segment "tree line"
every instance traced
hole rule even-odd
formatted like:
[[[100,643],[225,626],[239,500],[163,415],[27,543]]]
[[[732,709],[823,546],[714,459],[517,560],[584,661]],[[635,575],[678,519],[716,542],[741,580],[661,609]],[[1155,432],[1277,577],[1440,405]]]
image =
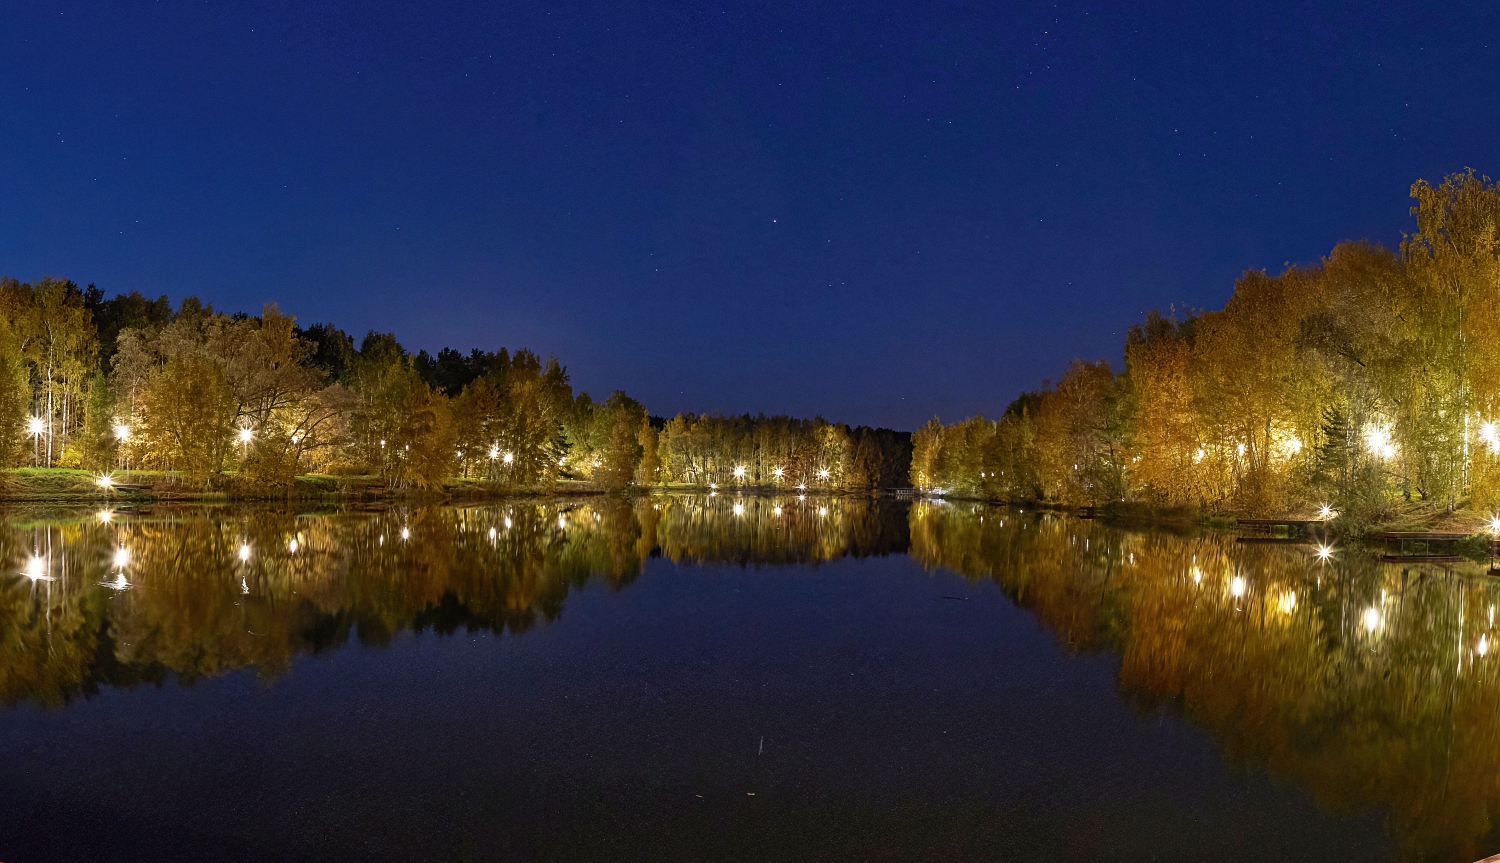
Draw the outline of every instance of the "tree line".
[[[894,431],[780,417],[679,416],[669,420],[650,417],[642,404],[618,389],[602,402],[573,391],[565,366],[527,350],[410,352],[390,333],[368,332],[360,342],[330,323],[304,328],[272,303],[258,315],[220,313],[193,296],[174,307],[166,296],[152,300],[135,291],[108,298],[99,288],[50,277],[29,283],[0,278],[0,466],[72,467],[105,474],[118,469],[149,470],[196,488],[261,493],[285,493],[302,474],[373,476],[391,488],[431,489],[463,478],[495,488],[545,491],[564,478],[606,489],[674,483],[853,489],[905,484],[910,437]]]
[[[920,488],[965,496],[1089,505],[1126,501],[1263,514],[1327,507],[1352,516],[1375,517],[1406,500],[1444,509],[1500,506],[1500,188],[1471,171],[1450,176],[1438,187],[1419,180],[1411,189],[1416,228],[1394,251],[1367,241],[1341,243],[1316,265],[1288,267],[1278,275],[1246,271],[1222,311],[1151,313],[1127,332],[1122,372],[1104,362],[1074,361],[1056,383],[1022,395],[995,421],[978,416],[946,426],[935,419],[913,435],[912,480]]]

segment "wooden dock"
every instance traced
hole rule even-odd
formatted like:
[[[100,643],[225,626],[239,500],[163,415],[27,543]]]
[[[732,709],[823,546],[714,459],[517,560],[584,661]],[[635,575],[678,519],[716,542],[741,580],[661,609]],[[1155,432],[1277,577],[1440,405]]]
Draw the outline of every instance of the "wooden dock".
[[[1252,534],[1280,540],[1291,540],[1303,537],[1312,538],[1326,529],[1327,521],[1323,519],[1269,518],[1241,518],[1236,520],[1237,526]],[[1241,537],[1242,541],[1253,537]]]
[[[1465,559],[1454,550],[1454,544],[1468,539],[1470,534],[1457,531],[1383,531],[1374,536],[1394,552],[1381,558],[1390,562],[1457,562]]]

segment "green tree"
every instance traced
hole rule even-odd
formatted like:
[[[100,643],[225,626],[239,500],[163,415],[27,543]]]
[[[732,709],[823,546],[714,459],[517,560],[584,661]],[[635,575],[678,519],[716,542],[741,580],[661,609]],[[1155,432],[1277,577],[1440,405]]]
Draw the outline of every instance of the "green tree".
[[[21,350],[19,339],[8,321],[0,316],[0,468],[12,466],[18,462],[26,436],[25,424],[30,393],[27,372]]]
[[[114,430],[118,423],[115,397],[108,378],[102,371],[96,371],[90,380],[87,391],[87,400],[84,407],[84,419],[80,437],[80,450],[82,466],[89,470],[104,472],[113,470],[117,463],[120,441]]]

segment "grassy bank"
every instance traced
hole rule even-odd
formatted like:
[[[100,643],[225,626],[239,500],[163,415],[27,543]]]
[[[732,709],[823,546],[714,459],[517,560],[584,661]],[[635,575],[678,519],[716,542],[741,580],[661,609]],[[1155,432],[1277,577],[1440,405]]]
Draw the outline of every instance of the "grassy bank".
[[[204,490],[184,482],[176,473],[157,471],[114,471],[109,485],[102,485],[98,474],[67,468],[23,468],[0,472],[0,503],[67,502],[104,502],[301,500],[422,501],[447,499],[468,500],[498,499],[518,496],[596,493],[600,490],[581,482],[564,480],[545,492],[525,489],[501,489],[470,479],[452,479],[440,489],[391,489],[377,476],[304,475],[296,477],[292,487],[265,491],[237,487],[231,475],[224,489]]]
[[[1419,501],[1389,503],[1380,511],[1352,517],[1336,513],[1328,525],[1333,535],[1347,539],[1369,539],[1382,532],[1450,532],[1470,535],[1469,550],[1476,555],[1488,549],[1487,542],[1500,513],[1464,508],[1449,510],[1438,504]],[[980,502],[1006,505],[1022,510],[1041,510],[1088,515],[1099,520],[1126,526],[1181,528],[1200,527],[1231,530],[1238,527],[1238,514],[1231,512],[1211,511],[1192,506],[1160,506],[1139,502],[1116,502],[1093,507],[1080,507],[1056,503],[1032,501],[1021,502],[945,496],[947,500]],[[1299,520],[1319,519],[1321,515],[1315,510],[1279,513],[1277,517]]]

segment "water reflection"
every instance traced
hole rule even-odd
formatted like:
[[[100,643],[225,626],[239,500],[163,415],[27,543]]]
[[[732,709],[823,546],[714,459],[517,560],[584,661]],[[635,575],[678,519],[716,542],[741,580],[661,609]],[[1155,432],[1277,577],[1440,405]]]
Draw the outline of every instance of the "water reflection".
[[[441,507],[307,514],[262,509],[108,512],[28,523],[15,520],[0,530],[0,701],[58,706],[99,688],[178,679],[184,682],[248,666],[274,677],[298,654],[341,646],[353,636],[364,644],[382,644],[403,629],[484,629],[517,633],[558,617],[569,592],[596,578],[616,590],[633,581],[650,555],[685,562],[726,562],[744,565],[813,563],[845,555],[881,554],[906,550],[905,511],[855,499],[741,498],[717,495],[549,502],[462,508]]]
[[[1391,829],[1413,858],[1471,860],[1500,846],[1493,824],[1500,813],[1500,656],[1494,655],[1497,583],[1475,566],[1388,565],[1351,550],[1238,543],[1223,534],[1122,531],[1094,522],[965,505],[719,495],[314,513],[252,509],[171,509],[9,520],[0,529],[0,701],[56,707],[100,689],[193,680],[247,667],[274,677],[297,655],[359,642],[379,646],[403,630],[522,632],[560,616],[570,592],[594,580],[616,590],[631,584],[648,558],[743,565],[815,564],[840,557],[908,553],[922,564],[993,582],[1076,650],[1117,653],[1121,693],[1144,711],[1174,710],[1208,731],[1231,762],[1295,781],[1336,812],[1386,807]]]
[[[970,507],[920,504],[911,511],[911,554],[926,565],[947,567],[973,579],[990,579],[1079,650],[1108,648],[1120,656],[1120,689],[1144,709],[1176,708],[1212,733],[1228,758],[1242,766],[1265,767],[1310,789],[1322,806],[1337,811],[1387,806],[1391,831],[1413,859],[1473,860],[1500,844],[1494,825],[1500,810],[1500,657],[1490,656],[1500,587],[1477,566],[1390,564],[1360,553],[1320,552],[1320,548],[1239,543],[1221,534],[1182,536],[1159,532],[1122,532],[1096,523],[1036,514],[1021,516]]]

